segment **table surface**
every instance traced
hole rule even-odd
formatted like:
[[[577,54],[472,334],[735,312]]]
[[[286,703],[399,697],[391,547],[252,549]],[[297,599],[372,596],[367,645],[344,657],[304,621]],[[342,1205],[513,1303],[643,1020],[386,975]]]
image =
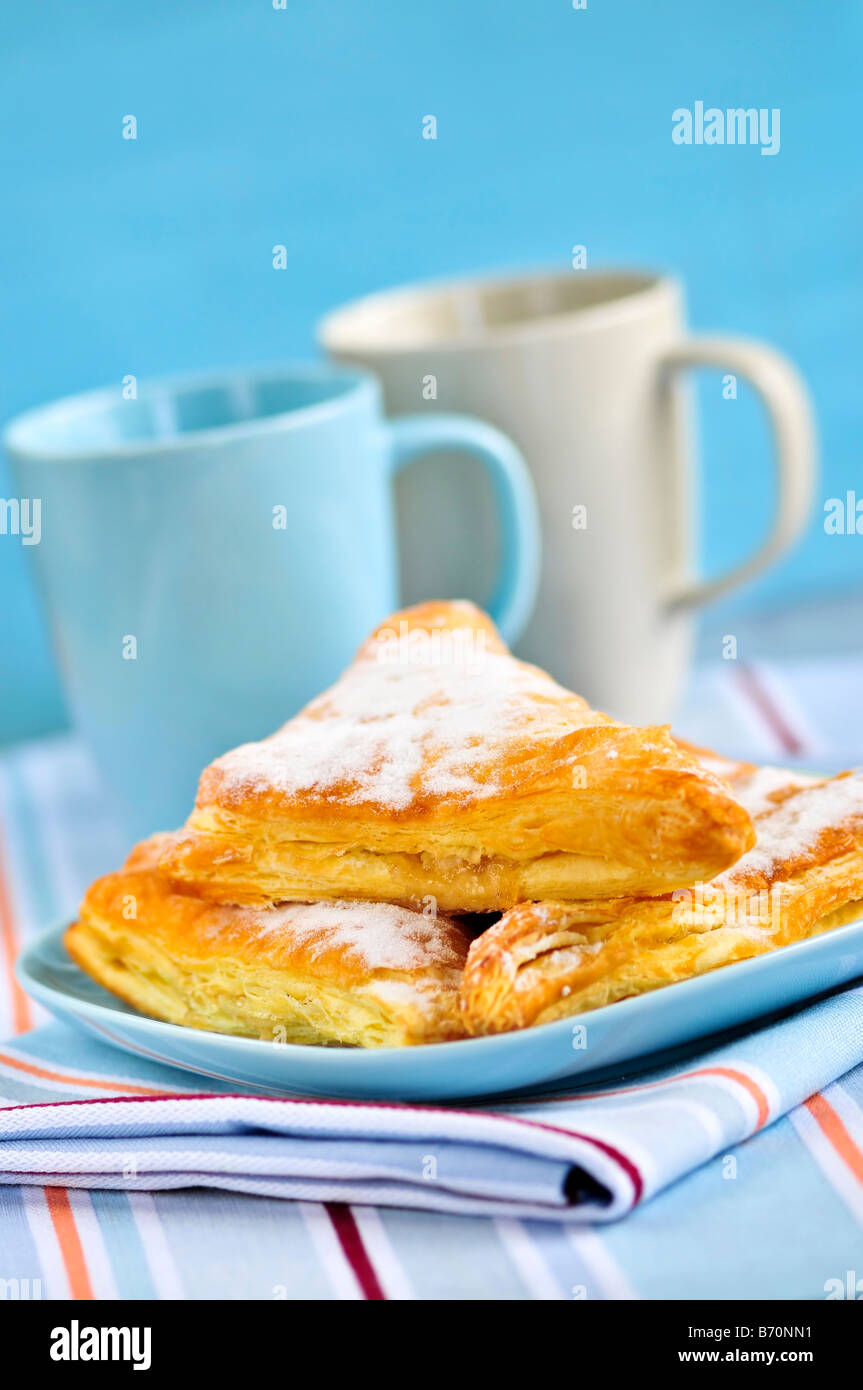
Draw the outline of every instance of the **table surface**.
[[[818,1134],[796,1112],[736,1149],[733,1183],[725,1159],[713,1161],[613,1227],[575,1229],[551,1223],[477,1219],[395,1210],[290,1202],[194,1189],[156,1194],[0,1187],[0,1279],[37,1280],[41,1296],[58,1298],[441,1299],[824,1298],[826,1282],[863,1267],[863,1183],[837,1179]],[[9,749],[0,760],[0,1035],[0,1077],[27,1077],[48,1100],[64,1097],[64,1079],[75,1073],[66,1033],[57,1027],[57,1061],[34,1069],[23,1034],[47,1020],[15,985],[9,969],[18,949],[35,931],[73,911],[88,882],[119,864],[128,849],[81,744],[68,735]],[[848,652],[832,657],[801,656],[790,661],[722,662],[697,670],[677,729],[693,741],[753,760],[834,769],[861,761],[859,711],[863,702],[863,657]]]

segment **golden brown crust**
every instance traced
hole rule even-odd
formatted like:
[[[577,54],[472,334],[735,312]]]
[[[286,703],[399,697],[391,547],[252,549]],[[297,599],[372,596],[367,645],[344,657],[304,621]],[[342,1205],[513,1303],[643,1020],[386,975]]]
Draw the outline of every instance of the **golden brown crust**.
[[[454,922],[379,903],[294,904],[258,909],[214,905],[191,894],[174,892],[155,867],[167,837],[155,837],[134,850],[123,870],[98,880],[87,893],[77,921],[65,935],[66,946],[75,961],[98,982],[147,1014],[183,1025],[280,1041],[368,1046],[401,1045],[443,1040],[464,1035],[458,1012],[458,983],[469,939]]]
[[[778,774],[755,821],[758,838],[755,849],[713,882],[660,898],[524,903],[509,912],[473,942],[462,980],[462,1007],[467,1029],[474,1034],[508,1031],[576,1014],[756,955],[830,929],[863,914],[863,908],[849,907],[863,897],[863,774],[848,774],[820,782],[800,781],[790,774]],[[749,789],[742,781],[740,794],[761,806],[765,799],[764,779],[756,774]]]
[[[757,770],[756,764],[747,761],[729,758],[712,750],[701,747],[675,735],[675,742],[679,748],[693,757],[701,766],[732,786],[752,776]]]
[[[218,900],[252,902],[304,898],[359,898],[416,904],[431,894],[444,912],[504,910],[526,897],[578,898],[666,891],[718,873],[753,844],[751,821],[726,784],[675,743],[667,728],[634,729],[615,722],[507,652],[489,619],[468,603],[430,603],[394,615],[369,638],[342,679],[270,739],[232,751],[205,771],[186,831],[169,842],[161,861],[166,875]]]

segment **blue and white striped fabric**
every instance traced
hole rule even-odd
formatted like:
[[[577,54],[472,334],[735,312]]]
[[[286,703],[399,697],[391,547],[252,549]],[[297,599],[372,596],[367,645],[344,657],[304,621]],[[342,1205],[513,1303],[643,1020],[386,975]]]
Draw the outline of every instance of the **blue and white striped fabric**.
[[[29,1039],[31,1066],[44,1063],[46,1050],[87,1055],[89,1076],[64,1078],[76,1097],[46,1102],[38,1083],[58,1076],[35,1078],[19,1052],[0,1054],[8,1072],[0,1077],[0,1183],[37,1182],[53,1186],[161,1190],[198,1185],[275,1197],[406,1207],[462,1214],[596,1223],[616,1220],[678,1179],[804,1104],[840,1157],[846,1150],[852,1178],[855,1172],[854,1106],[846,1107],[846,1090],[827,1099],[837,1077],[855,1095],[863,1078],[863,987],[852,989],[713,1052],[677,1072],[648,1076],[637,1084],[467,1111],[456,1108],[293,1099],[243,1093],[197,1093],[172,1069],[149,1063],[137,1082],[123,1076],[124,1058],[96,1042],[82,1044],[62,1028],[35,1032]]]
[[[649,1077],[601,1096],[537,1101],[509,1110],[506,1118],[392,1106],[381,1112],[255,1097],[195,1099],[195,1078],[110,1049],[46,1019],[17,989],[7,968],[0,970],[0,1037],[0,1084],[0,1117],[0,1285],[9,1297],[106,1298],[823,1298],[863,1276],[863,990],[851,990],[689,1063],[685,1079]],[[87,881],[118,864],[126,848],[109,818],[81,748],[68,738],[12,751],[0,764],[0,823],[4,889],[0,894],[0,942],[6,967],[29,933],[72,911]],[[761,759],[831,765],[830,751],[811,734],[824,724],[799,691],[820,688],[773,671],[723,671],[703,676],[694,718],[679,727],[694,739]],[[562,1204],[562,1179],[573,1163],[598,1179],[612,1196],[604,1207],[588,1183],[577,1222]],[[632,1207],[639,1186],[653,1199],[613,1222]],[[386,1132],[387,1173],[381,1174],[381,1129]]]

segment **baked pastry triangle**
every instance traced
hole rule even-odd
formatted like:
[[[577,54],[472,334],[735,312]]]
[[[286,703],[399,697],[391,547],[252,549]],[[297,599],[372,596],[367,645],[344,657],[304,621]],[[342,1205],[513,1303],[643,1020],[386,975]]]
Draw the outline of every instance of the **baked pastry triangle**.
[[[473,1035],[509,1031],[577,1014],[724,966],[863,918],[863,772],[848,773],[822,781],[764,767],[735,783],[736,794],[754,817],[757,845],[731,868],[709,882],[659,898],[619,898],[607,901],[521,903],[474,941],[462,979],[462,1007],[466,1026]]]
[[[123,870],[96,881],[85,896],[77,922],[66,932],[65,943],[72,958],[92,978],[146,1014],[180,1025],[289,1043],[391,1046],[439,1041],[464,1035],[458,1009],[458,985],[470,938],[451,920],[379,903],[348,902],[297,904],[258,908],[221,906],[172,890],[155,868],[166,837],[156,837],[135,848]]]
[[[371,635],[341,679],[270,738],[228,752],[205,770],[186,830],[170,842],[161,867],[175,881],[224,902],[353,898],[419,905],[430,896],[442,911],[502,911],[525,899],[568,899],[658,893],[711,877],[734,862],[754,841],[750,819],[724,783],[673,742],[667,727],[635,728],[617,723],[508,652],[490,620],[470,603],[434,602],[395,614]]]
[[[676,735],[675,742],[681,750],[694,756],[701,767],[717,776],[734,788],[738,784],[742,783],[758,770],[757,765],[751,762],[729,758],[717,752],[694,744]]]

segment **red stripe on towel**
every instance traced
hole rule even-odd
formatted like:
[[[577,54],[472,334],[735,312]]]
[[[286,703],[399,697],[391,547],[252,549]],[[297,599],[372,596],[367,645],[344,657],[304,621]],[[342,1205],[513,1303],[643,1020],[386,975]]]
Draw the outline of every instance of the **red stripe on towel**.
[[[783,751],[791,755],[799,756],[805,752],[805,743],[793,729],[754,669],[742,664],[737,670],[738,680],[743,690],[773,733]]]
[[[350,1265],[359,1284],[365,1299],[371,1301],[386,1301],[386,1296],[374,1270],[357,1224],[350,1207],[342,1203],[326,1203],[325,1207],[346,1258]]]

